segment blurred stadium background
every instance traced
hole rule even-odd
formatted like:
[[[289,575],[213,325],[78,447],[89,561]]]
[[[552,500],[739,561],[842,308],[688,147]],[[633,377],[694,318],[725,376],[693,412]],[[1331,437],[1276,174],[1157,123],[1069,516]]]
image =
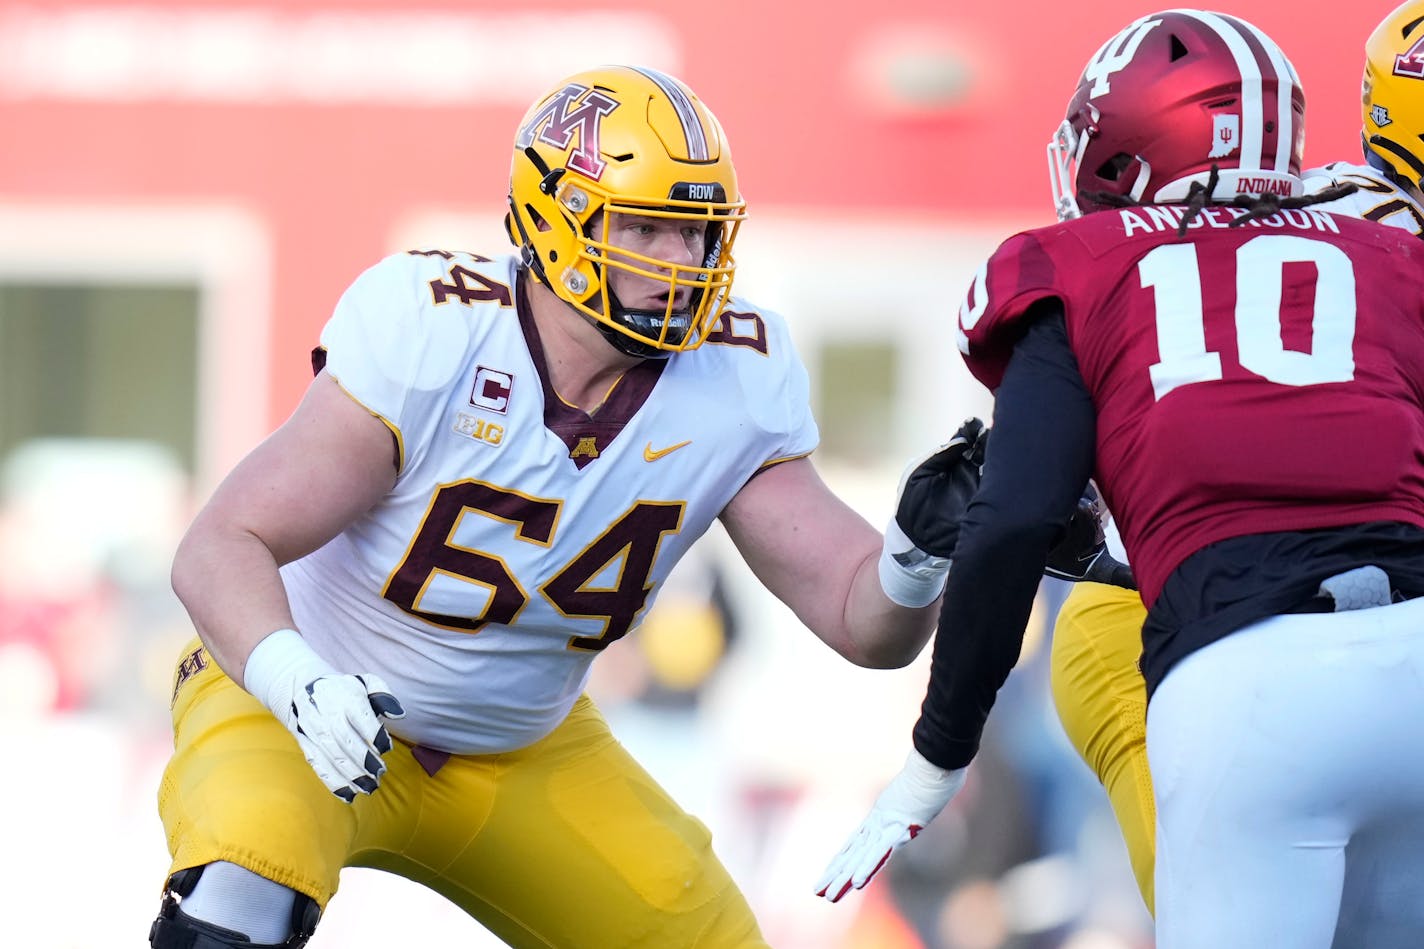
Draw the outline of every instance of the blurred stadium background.
[[[727,127],[752,215],[740,245],[739,291],[787,314],[815,382],[823,474],[879,525],[887,516],[901,462],[991,406],[955,355],[953,311],[972,271],[1003,236],[1051,219],[1043,153],[1078,71],[1104,38],[1153,6],[1139,2],[960,4],[921,0],[855,7],[798,0],[727,0],[715,5],[547,0],[521,5],[443,0],[235,0],[204,2],[0,2],[0,711],[4,721],[0,890],[11,909],[2,943],[28,949],[144,947],[167,860],[153,799],[167,751],[171,659],[190,629],[167,584],[168,558],[188,519],[227,468],[291,410],[309,378],[308,351],[339,293],[360,270],[392,250],[439,247],[503,253],[502,210],[513,127],[531,97],[564,74],[603,62],[647,63],[687,79]],[[967,792],[873,888],[833,908],[810,893],[820,869],[903,758],[927,673],[927,656],[906,671],[872,672],[844,666],[755,585],[723,537],[712,535],[681,569],[643,629],[600,660],[593,689],[625,743],[713,830],[720,852],[755,904],[772,944],[789,949],[1147,949],[1151,934],[1102,793],[1062,739],[1048,701],[1044,644],[1061,588],[1046,582],[1019,670],[1005,689]],[[1327,29],[1287,0],[1237,0],[1219,7],[1265,27],[1295,59],[1310,100],[1309,162],[1357,157],[1359,47],[1391,1]],[[311,948],[492,945],[492,939],[439,898],[392,876],[350,870]]]

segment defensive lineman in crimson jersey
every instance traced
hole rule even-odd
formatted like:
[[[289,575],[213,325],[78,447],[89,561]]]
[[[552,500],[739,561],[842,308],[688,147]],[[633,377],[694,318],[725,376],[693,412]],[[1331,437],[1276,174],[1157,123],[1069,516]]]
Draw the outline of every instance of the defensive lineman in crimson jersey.
[[[517,258],[428,252],[393,255],[370,269],[346,292],[322,334],[326,370],[351,396],[387,423],[402,447],[402,471],[388,500],[332,543],[281,570],[298,624],[315,649],[343,668],[380,668],[408,714],[389,729],[409,741],[459,754],[495,753],[530,744],[555,728],[582,691],[594,656],[633,628],[651,605],[668,572],[746,482],[765,466],[811,453],[819,436],[809,409],[808,380],[779,316],[736,300],[696,359],[647,361],[624,376],[593,416],[567,406],[547,384],[543,355],[517,290]]]
[[[1153,866],[1156,823],[1151,780],[1146,751],[1146,693],[1139,665],[1146,612],[1137,591],[1095,583],[1077,583],[1057,614],[1052,639],[1051,680],[1055,707],[1067,737],[1107,790],[1144,900],[1149,910],[1153,907]],[[1313,210],[1383,223],[1417,236],[1424,235],[1424,209],[1403,185],[1370,165],[1336,162],[1302,173],[1307,191],[1316,192],[1341,183],[1355,184],[1357,190],[1338,199],[1313,206]],[[1110,550],[1116,542],[1116,529],[1109,518],[1108,531]],[[1119,546],[1117,555],[1126,560]]]
[[[1424,264],[1424,247],[1408,234],[1309,209],[1286,210],[1232,229],[1242,210],[1206,207],[1181,239],[1176,232],[1182,208],[1142,207],[1107,211],[1012,237],[979,272],[960,312],[961,346],[968,367],[982,383],[995,390],[1035,303],[1061,300],[1070,344],[1099,412],[1095,468],[1149,608],[1167,576],[1187,555],[1215,541],[1245,534],[1335,526],[1373,519],[1424,523],[1424,436],[1416,417],[1424,407],[1424,301],[1395,289],[1410,284]],[[1352,443],[1352,464],[1342,470],[1319,446]],[[1355,437],[1363,428],[1372,434],[1364,445]]]
[[[1083,389],[1038,389],[1061,404],[1088,398],[1096,415],[1089,453],[1047,452],[1088,462],[1116,518],[1149,612],[1142,633],[1141,669],[1150,700],[1147,746],[1158,799],[1156,890],[1160,946],[1248,946],[1290,924],[1281,944],[1310,945],[1348,918],[1371,946],[1398,946],[1424,878],[1407,849],[1415,845],[1421,773],[1396,767],[1418,708],[1420,601],[1317,618],[1285,614],[1375,606],[1424,594],[1424,295],[1419,290],[1424,247],[1406,231],[1304,208],[1276,212],[1231,228],[1242,209],[1206,206],[1183,238],[1176,233],[1184,207],[1133,207],[1107,210],[1012,238],[989,261],[960,312],[966,365],[999,395],[984,484],[1013,485],[1021,475],[995,466],[995,451],[1024,460],[1007,418],[1028,404],[1002,384],[1013,365],[1043,381],[1066,367],[1046,354],[1070,350]],[[915,747],[945,768],[968,760],[995,692],[1018,654],[1018,615],[973,572],[962,580],[988,602],[954,609],[961,646],[952,654],[937,646],[930,692],[915,731]],[[984,569],[997,538],[978,533],[970,506],[954,571]],[[1379,579],[1366,597],[1315,595],[1324,584],[1366,568]],[[1307,760],[1337,764],[1268,766],[1262,744],[1319,744]],[[1397,886],[1396,897],[1363,905],[1338,898],[1347,866],[1349,898]],[[1303,915],[1287,908],[1320,893],[1319,910]],[[1356,667],[1346,672],[1332,656],[1359,649]],[[1005,618],[965,622],[965,615],[997,611]],[[1361,883],[1357,872],[1378,872],[1387,883]],[[1014,495],[1044,490],[1029,478]],[[1382,654],[1408,655],[1396,666]]]
[[[1416,945],[1409,909],[1424,903],[1424,768],[1416,753],[1424,693],[1424,258],[1418,240],[1400,230],[1317,211],[1340,190],[1307,193],[1299,167],[1304,99],[1286,55],[1257,27],[1225,14],[1176,8],[1138,18],[1089,60],[1048,151],[1059,224],[1010,237],[978,275],[958,316],[964,360],[995,395],[994,426],[978,491],[961,521],[913,753],[829,868],[823,891],[834,899],[865,882],[960,790],[998,690],[1017,659],[1042,560],[1086,480],[1094,474],[1119,525],[1148,607],[1141,669],[1148,691],[1147,748],[1157,801],[1157,938],[1160,949],[1327,948],[1347,918],[1372,948]],[[1351,906],[1360,872],[1390,899]]]

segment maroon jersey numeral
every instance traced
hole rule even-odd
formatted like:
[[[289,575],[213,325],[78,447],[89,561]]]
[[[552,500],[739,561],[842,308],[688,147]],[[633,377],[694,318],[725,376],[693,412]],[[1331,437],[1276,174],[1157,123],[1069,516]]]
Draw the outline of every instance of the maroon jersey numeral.
[[[571,637],[568,648],[600,650],[626,634],[643,608],[651,588],[648,579],[663,535],[679,530],[684,507],[682,503],[638,502],[553,578],[539,589],[563,615],[604,618],[605,630],[599,637]],[[606,571],[615,570],[617,579],[612,587],[594,587],[589,584]]]
[[[468,306],[483,301],[498,301],[502,307],[512,306],[512,293],[507,285],[491,280],[461,265],[457,264],[450,267],[446,281],[433,280],[429,283],[434,303],[438,305],[446,303],[452,295]]]
[[[459,545],[454,540],[463,517],[481,515],[511,525],[513,540],[548,548],[553,544],[563,503],[476,481],[463,481],[438,487],[406,555],[390,575],[382,596],[409,614],[441,627],[475,633],[488,623],[515,624],[530,596],[500,555]],[[679,530],[685,505],[679,502],[639,502],[634,504],[538,590],[564,617],[601,620],[605,628],[598,636],[569,638],[568,649],[601,650],[631,630],[652,589],[649,579],[663,535]],[[424,611],[419,605],[430,584],[442,575],[486,588],[490,594],[479,615],[462,616]],[[596,579],[613,576],[612,585],[592,586]]]

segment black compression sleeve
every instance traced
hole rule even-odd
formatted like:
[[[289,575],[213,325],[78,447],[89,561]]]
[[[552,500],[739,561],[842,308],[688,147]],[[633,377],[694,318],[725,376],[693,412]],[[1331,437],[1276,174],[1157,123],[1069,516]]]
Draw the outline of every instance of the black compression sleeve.
[[[997,394],[982,484],[966,512],[950,570],[934,645],[929,688],[913,735],[915,748],[933,764],[951,769],[965,766],[976,754],[983,727],[997,693],[1018,658],[1024,632],[1048,552],[1065,525],[1092,472],[1096,424],[1094,408],[1068,342],[1060,302],[1051,299],[1038,305],[1041,312],[1017,345]]]

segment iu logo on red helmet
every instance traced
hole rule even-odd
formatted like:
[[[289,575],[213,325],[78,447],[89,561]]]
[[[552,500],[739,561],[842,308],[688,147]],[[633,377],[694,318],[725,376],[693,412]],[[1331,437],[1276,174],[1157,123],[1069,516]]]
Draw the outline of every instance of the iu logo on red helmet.
[[[1304,98],[1295,69],[1278,46],[1257,28],[1239,18],[1198,10],[1171,10],[1139,18],[1102,46],[1087,64],[1067,108],[1066,117],[1048,148],[1053,197],[1060,220],[1126,202],[1156,203],[1185,200],[1193,181],[1206,185],[1213,166],[1220,170],[1214,200],[1228,201],[1240,194],[1300,195],[1304,190],[1299,177],[1303,139]]]

